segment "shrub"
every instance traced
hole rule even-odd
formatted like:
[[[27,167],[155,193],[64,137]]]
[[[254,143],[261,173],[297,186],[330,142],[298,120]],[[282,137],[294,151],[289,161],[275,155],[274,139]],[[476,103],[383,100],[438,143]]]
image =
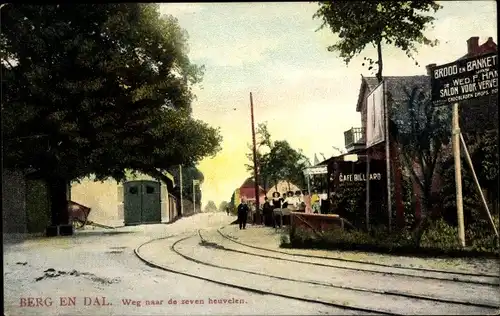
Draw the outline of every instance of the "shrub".
[[[479,251],[487,251],[498,252],[498,246],[496,237],[494,232],[489,221],[485,219],[481,218],[476,221],[470,225],[468,225],[465,234],[467,245],[473,249]],[[498,231],[499,223],[499,217],[496,215],[492,215],[493,219]]]
[[[476,239],[471,239],[466,249],[461,249],[457,239],[458,234],[456,228],[449,225],[442,219],[432,223],[427,231],[423,234],[420,247],[416,247],[411,230],[406,229],[390,233],[382,226],[378,227],[374,227],[370,233],[360,230],[355,230],[347,231],[336,228],[326,231],[321,234],[317,234],[309,230],[300,227],[288,229],[286,233],[288,238],[282,237],[282,247],[309,248],[332,249],[343,250],[357,250],[399,254],[426,255],[440,255],[445,254],[455,256],[473,255],[471,256],[484,255],[490,256],[498,252],[498,248],[495,243],[495,236],[491,233],[486,233],[482,235],[475,235]],[[468,231],[470,237],[473,231]]]
[[[290,243],[290,236],[292,235],[290,230],[288,229],[287,229],[283,231],[282,232],[280,236],[280,244],[282,245],[286,245]]]
[[[458,235],[458,229],[446,223],[444,219],[439,219],[431,224],[431,225],[427,231],[426,230],[422,236],[420,247],[424,248],[455,249],[459,248]]]

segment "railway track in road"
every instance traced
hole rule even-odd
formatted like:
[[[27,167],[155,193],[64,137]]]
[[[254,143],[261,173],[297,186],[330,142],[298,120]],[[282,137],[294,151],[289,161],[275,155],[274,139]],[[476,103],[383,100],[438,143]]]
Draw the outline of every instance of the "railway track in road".
[[[251,254],[257,256],[274,258],[278,260],[282,260],[307,264],[311,264],[348,270],[361,271],[386,274],[391,275],[398,275],[425,279],[449,281],[493,286],[494,287],[500,287],[500,275],[475,273],[471,273],[414,267],[408,267],[358,260],[330,257],[324,257],[294,253],[261,247],[256,246],[241,242],[232,237],[221,232],[221,229],[217,229],[218,234],[228,241],[242,246],[248,249],[258,250],[251,252],[240,250],[234,250],[244,254]],[[339,263],[339,264],[315,263],[315,259],[328,262]],[[304,258],[304,260],[294,259],[296,258]]]
[[[385,283],[397,282],[409,277],[404,274],[391,274],[387,272],[359,270],[339,270],[333,265],[268,256],[262,254],[263,250],[242,251],[228,246],[239,244],[219,233],[213,233],[208,239],[205,233],[198,231],[198,236],[181,236],[171,241],[169,249],[176,255],[184,259],[182,264],[167,264],[151,265],[161,269],[248,291],[342,308],[346,310],[367,313],[401,315],[408,314],[453,313],[453,310],[466,314],[491,314],[499,309],[495,302],[484,300],[469,301],[463,299],[453,299],[449,297],[424,295],[426,294],[384,288],[386,284],[377,289],[372,286],[358,286],[335,280],[331,282],[321,280],[321,273],[335,275],[335,271],[343,278],[347,273],[365,274],[368,282],[383,283],[386,278]],[[475,287],[480,292],[486,293],[490,296],[491,291],[486,289],[496,290],[491,284],[472,284],[454,280],[420,278],[421,282],[440,282],[447,283],[445,290],[458,284]],[[293,265],[295,271],[302,269],[303,273],[296,275],[285,275],[278,273],[266,273],[265,265]],[[245,263],[241,269],[227,264],[226,260]],[[141,255],[140,246],[135,253],[145,262]],[[251,283],[243,281],[250,278],[256,281]],[[417,282],[416,276],[408,276]],[[213,278],[217,273],[220,278]],[[308,297],[308,292],[315,293]]]
[[[263,290],[249,286],[244,286],[234,283],[227,282],[211,277],[200,275],[199,273],[187,272],[180,268],[163,263],[156,263],[141,253],[141,248],[142,248],[153,242],[161,241],[176,237],[176,236],[170,236],[166,238],[155,239],[141,245],[134,250],[135,255],[148,266],[172,273],[186,276],[210,282],[216,284],[254,293],[263,295],[267,295],[316,304],[339,308],[346,311],[352,311],[356,315],[361,312],[367,315],[403,315],[401,314],[386,312],[380,312],[376,310],[343,305],[325,301],[317,300],[299,296],[290,295]],[[183,258],[188,262],[193,262],[193,260],[186,259],[184,255],[180,255],[174,248],[173,243],[169,248],[173,254],[177,254],[179,257]],[[196,235],[185,237],[176,240],[175,244],[185,240]]]
[[[296,278],[288,278],[275,275],[271,275],[254,271],[242,271],[254,275],[263,275],[274,278],[287,280],[302,283],[307,283],[340,289],[367,293],[380,294],[396,297],[402,297],[419,300],[467,306],[473,306],[488,309],[492,311],[498,310],[500,307],[498,303],[473,301],[439,297],[420,294],[414,294],[403,291],[392,290],[374,289],[369,287],[351,286],[311,280],[300,280]],[[201,231],[199,231],[200,240],[208,246],[223,251],[254,256],[271,259],[289,261],[295,263],[310,265],[314,265],[322,267],[326,266],[327,267],[336,268],[335,266],[327,265],[318,265],[310,262],[296,261],[291,261],[286,259],[267,256],[263,257],[259,255],[228,248],[216,243],[212,243],[206,240],[201,233]],[[491,288],[490,294],[494,295],[497,291],[489,284],[484,284],[480,285],[476,284],[475,287],[484,287]],[[461,282],[450,279],[446,282],[451,282],[457,284]],[[238,269],[221,266],[218,268],[239,270]],[[365,273],[373,273],[373,270],[364,270]],[[406,275],[398,274],[399,277],[409,277]],[[382,273],[379,271],[375,271],[375,273]],[[413,275],[410,277],[418,277]],[[423,278],[427,281],[428,278]],[[438,280],[445,281],[440,279]]]
[[[229,240],[235,243],[246,247],[265,251],[275,253],[289,255],[297,257],[316,258],[349,263],[356,263],[382,267],[395,268],[406,270],[411,270],[425,272],[436,272],[441,273],[468,276],[479,277],[494,278],[499,279],[500,275],[496,274],[474,273],[470,273],[457,271],[453,271],[434,269],[415,267],[406,267],[399,265],[394,265],[367,261],[350,259],[334,257],[328,257],[312,255],[308,255],[296,253],[292,253],[269,248],[255,246],[237,240],[237,238],[225,234],[220,230],[230,226],[223,226],[217,230],[220,235]],[[500,286],[499,282],[493,283]]]

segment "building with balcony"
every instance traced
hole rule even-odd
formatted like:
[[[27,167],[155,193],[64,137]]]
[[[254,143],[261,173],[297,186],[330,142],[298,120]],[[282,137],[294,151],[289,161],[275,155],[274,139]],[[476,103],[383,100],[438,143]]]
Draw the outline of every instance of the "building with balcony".
[[[374,159],[385,159],[385,143],[381,143],[367,150],[365,146],[367,117],[367,97],[379,84],[376,77],[362,77],[356,110],[361,113],[361,127],[348,130],[344,132],[346,150],[350,153],[363,153]],[[460,126],[464,133],[470,132],[475,133],[489,130],[498,129],[498,110],[497,95],[463,101],[460,105]],[[388,110],[390,122],[389,128],[392,132],[392,125],[396,123],[394,117],[404,117],[403,112],[408,110],[404,103],[408,101],[406,92],[415,87],[425,92],[430,92],[430,70],[435,64],[427,65],[427,74],[419,76],[387,76],[383,78],[386,84],[387,97],[392,99],[391,106]],[[497,46],[491,37],[484,43],[479,46],[479,37],[471,37],[467,42],[467,53],[459,59],[464,59],[498,51]],[[400,185],[404,169],[398,160],[400,149],[396,142],[391,141],[391,166],[396,195],[400,194],[401,189]],[[420,188],[414,183],[416,214],[418,218],[420,214],[419,208],[420,200]],[[440,187],[439,171],[436,170],[433,180],[433,192],[438,192]],[[413,168],[417,174],[421,174],[420,166],[414,163]],[[402,212],[402,201],[396,201],[398,212]],[[451,149],[447,148],[444,155],[451,155]],[[363,132],[363,138],[358,135]],[[396,196],[396,200],[401,199]]]
[[[352,127],[352,128],[344,132],[345,148],[348,153],[356,153],[361,150],[365,149],[366,144],[365,139],[365,130],[364,128],[356,127]]]

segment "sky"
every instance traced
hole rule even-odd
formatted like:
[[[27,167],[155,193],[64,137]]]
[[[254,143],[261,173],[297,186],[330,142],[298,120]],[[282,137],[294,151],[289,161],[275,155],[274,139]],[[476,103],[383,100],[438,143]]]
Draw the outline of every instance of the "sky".
[[[222,150],[214,157],[208,157],[199,163],[198,168],[204,173],[205,179],[202,185],[203,205],[212,199],[217,205],[222,201],[230,199],[234,190],[242,184],[249,174],[246,170],[248,145],[252,142],[249,93],[253,94],[255,125],[266,122],[273,140],[286,140],[296,149],[300,148],[312,161],[315,154],[323,161],[322,154],[327,158],[339,154],[333,147],[344,148],[343,132],[353,127],[361,126],[360,115],[355,109],[362,76],[374,76],[371,72],[361,65],[364,57],[376,58],[376,50],[370,46],[347,66],[336,52],[327,52],[327,46],[335,43],[337,37],[327,29],[316,31],[321,24],[320,20],[311,18],[319,6],[315,3],[303,2],[255,3],[164,3],[160,5],[161,13],[174,15],[189,35],[190,58],[193,63],[206,66],[203,83],[193,88],[197,98],[193,105],[193,116],[219,128],[223,137]],[[416,56],[419,67],[401,51],[391,46],[383,46],[384,76],[426,75],[425,65],[452,62],[466,53],[466,40],[473,36],[480,36],[480,45],[491,36],[497,43],[496,1],[447,1],[439,3],[444,7],[435,14],[436,20],[433,28],[424,32],[427,37],[440,40],[437,47],[420,47]]]

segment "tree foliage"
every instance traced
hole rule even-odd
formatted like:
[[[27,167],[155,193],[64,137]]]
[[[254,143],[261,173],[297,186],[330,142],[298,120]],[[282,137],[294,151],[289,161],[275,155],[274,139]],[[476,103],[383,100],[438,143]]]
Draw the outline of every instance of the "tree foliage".
[[[303,170],[310,165],[310,162],[300,149],[294,149],[286,140],[272,141],[266,123],[258,124],[256,134],[258,138],[257,143],[257,162],[259,177],[259,184],[266,190],[276,184],[281,180],[290,182],[302,188],[306,186]],[[253,159],[253,154],[251,151],[246,155],[252,163],[246,165],[247,170],[254,176]]]
[[[198,180],[201,185],[204,181],[204,176],[202,172],[194,165],[190,164],[182,167],[182,193],[183,197],[193,202],[193,189],[195,193],[195,201],[197,206],[201,208],[202,194],[201,190],[200,185],[196,185],[193,187],[193,180]],[[180,192],[180,183],[179,166],[174,166],[169,168],[169,172],[176,180],[176,185]]]
[[[202,74],[201,69],[190,63],[187,57],[186,35],[172,16],[160,17],[155,4],[108,4],[98,8],[91,5],[53,5],[44,7],[12,4],[2,9],[2,41],[5,45],[2,54],[14,66],[4,66],[5,128],[9,156],[6,162],[22,168],[30,167],[39,170],[47,169],[68,179],[74,179],[94,172],[99,180],[110,176],[122,180],[126,168],[150,172],[160,169],[165,170],[172,164],[196,161],[217,151],[220,138],[217,131],[190,117],[192,95],[190,86],[199,81]],[[42,140],[33,135],[47,135]]]
[[[204,209],[204,212],[215,212],[217,211],[217,207],[214,201],[210,200],[206,205]]]
[[[429,94],[416,87],[405,91],[408,100],[400,105],[405,107],[398,109],[391,120],[391,133],[401,148],[401,154],[405,169],[409,171],[412,178],[419,187],[422,193],[423,209],[424,220],[431,217],[427,213],[432,207],[435,201],[432,190],[433,181],[444,147],[449,144],[450,134],[451,111],[449,107],[435,107],[433,104]],[[389,107],[394,107],[394,101],[390,93],[388,99]],[[419,234],[425,230],[425,225],[421,229],[417,229]]]
[[[471,137],[467,140],[468,148],[474,168],[477,177],[490,208],[491,215],[498,215],[498,130],[484,131],[481,136]],[[463,202],[464,215],[466,224],[474,224],[477,222],[484,222],[488,232],[491,227],[479,194],[478,189],[473,179],[472,172],[466,160],[464,151],[462,148],[462,180]],[[443,163],[443,185],[441,189],[443,214],[448,223],[455,225],[457,224],[456,205],[456,195],[454,167],[454,160],[451,155]]]
[[[419,1],[338,1],[319,2],[320,7],[313,17],[321,19],[323,23],[319,29],[329,27],[332,32],[338,36],[339,40],[334,44],[328,47],[329,51],[338,51],[341,57],[348,64],[352,58],[360,54],[369,44],[377,48],[377,59],[365,58],[370,71],[376,64],[378,68],[377,77],[382,82],[382,71],[383,67],[382,56],[382,44],[394,45],[404,51],[408,57],[412,58],[417,51],[417,44],[430,45],[436,45],[437,41],[430,40],[423,33],[425,29],[433,24],[434,17],[429,15],[430,10],[435,12],[442,7],[434,1],[427,0]]]
[[[118,4],[64,4],[44,6],[12,3],[2,9],[2,30],[1,39],[3,106],[6,167],[36,170],[42,177],[67,181],[95,174],[98,181],[110,177],[120,181],[124,178],[126,170],[136,170],[161,178],[163,172],[173,165],[195,162],[218,151],[221,138],[217,130],[191,117],[192,86],[201,80],[203,69],[191,63],[188,58],[187,35],[173,16],[161,16],[155,4],[130,3]]]
[[[219,212],[226,212],[226,209],[230,207],[230,203],[226,201],[222,201],[219,205],[219,209],[218,207]]]

